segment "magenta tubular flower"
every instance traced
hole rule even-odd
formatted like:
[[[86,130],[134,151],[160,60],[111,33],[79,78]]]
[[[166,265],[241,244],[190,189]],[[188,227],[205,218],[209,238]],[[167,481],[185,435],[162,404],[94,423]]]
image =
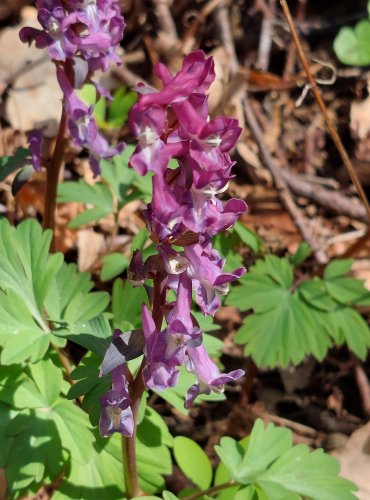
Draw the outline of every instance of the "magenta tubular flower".
[[[43,139],[43,135],[41,130],[32,130],[27,135],[30,147],[32,159],[32,164],[35,171],[39,172],[41,169],[41,156]]]
[[[163,242],[170,237],[174,237],[179,234],[180,234],[183,228],[181,216],[182,206],[179,199],[181,195],[177,197],[174,191],[165,181],[164,177],[156,174],[153,179],[153,192],[152,201],[145,212],[146,217],[148,222],[148,226],[155,239]]]
[[[177,366],[182,364],[185,357],[185,352],[183,346],[181,345],[174,349],[168,346],[169,334],[167,330],[159,332],[156,327],[153,319],[147,307],[143,304],[142,311],[142,324],[145,340],[145,348],[144,353],[146,357],[146,365],[143,371],[143,376],[146,387],[153,389],[162,390],[167,388],[176,386],[179,374]]]
[[[190,311],[192,302],[192,282],[185,271],[179,277],[176,302],[174,303],[174,307],[168,315],[167,320],[169,327],[169,331],[171,335],[171,341],[175,346],[185,345],[191,347],[196,347],[200,345],[202,341],[201,331],[198,326],[194,326]]]
[[[162,108],[154,106],[143,111],[140,110],[136,103],[131,109],[129,115],[129,120],[132,134],[138,139],[139,143],[130,159],[130,165],[141,175],[145,175],[148,171],[152,171],[161,175],[163,175],[170,158],[170,154],[166,147],[165,143],[159,138],[164,131],[165,125],[165,112]]]
[[[129,163],[141,176],[153,171],[152,183],[153,189],[152,199],[144,212],[151,239],[155,243],[158,254],[143,262],[137,253],[130,265],[130,279],[136,285],[145,285],[153,309],[153,316],[146,305],[142,305],[142,327],[145,363],[142,373],[145,388],[159,390],[176,386],[180,372],[180,367],[184,365],[197,376],[197,382],[188,391],[185,404],[188,409],[199,394],[223,391],[225,383],[232,382],[244,375],[243,369],[223,374],[209,357],[202,342],[202,333],[191,312],[192,293],[195,289],[197,303],[204,315],[214,315],[221,303],[220,296],[227,294],[229,283],[244,275],[245,269],[240,268],[228,273],[223,272],[224,260],[212,246],[211,239],[217,233],[231,227],[247,207],[243,200],[233,199],[223,202],[215,196],[226,190],[234,163],[228,155],[242,132],[235,119],[219,117],[210,120],[208,114],[208,100],[205,93],[214,79],[213,60],[199,50],[185,58],[181,70],[174,76],[161,64],[154,70],[163,83],[163,90],[157,91],[142,84],[136,86],[140,98],[129,114],[130,129],[138,143]],[[70,108],[75,110],[76,141],[89,142],[95,132],[89,120],[90,110],[86,107],[82,111],[74,96],[69,95]],[[103,362],[102,370],[116,369],[119,356],[111,345]],[[172,289],[176,294],[176,300],[166,304],[162,302],[164,289]],[[165,318],[166,325],[157,328],[153,317]],[[80,128],[80,116],[86,117],[85,128]],[[155,280],[153,290],[147,284],[147,278]],[[169,166],[170,158],[177,160],[178,166]]]
[[[43,28],[42,30],[26,27],[21,29],[20,34],[20,38],[22,42],[27,43],[35,42],[37,48],[47,48],[50,57],[55,60],[60,61],[64,61],[68,58],[72,58],[75,54],[77,49],[77,36],[69,26],[65,24],[66,14],[61,2],[58,0],[40,0],[37,2],[38,12],[38,20]]]
[[[230,273],[222,273],[222,268],[224,264],[224,259],[222,259],[217,251],[212,248],[210,243],[202,244],[197,244],[186,247],[184,252],[190,263],[186,271],[193,283],[193,287],[196,291],[196,298],[198,304],[205,315],[214,315],[221,304],[219,296],[227,294],[229,289],[229,283],[238,279],[245,273],[245,268],[239,268]]]
[[[122,142],[115,147],[111,147],[99,131],[93,115],[93,106],[89,107],[78,98],[71,84],[62,69],[58,67],[57,74],[59,83],[64,93],[65,99],[65,107],[68,118],[68,127],[73,141],[75,145],[90,150],[89,159],[90,165],[95,176],[100,173],[100,168],[99,164],[101,158],[110,158],[120,153],[124,150],[125,145]]]
[[[128,395],[126,376],[126,365],[120,365],[112,370],[112,388],[100,398],[101,410],[101,414],[99,424],[100,433],[103,437],[107,437],[116,432],[126,436],[132,436],[134,425],[132,411],[130,407],[131,402]]]
[[[215,78],[214,65],[212,58],[207,59],[202,51],[195,51],[187,56],[184,60],[181,69],[173,79],[166,68],[162,65],[156,66],[156,73],[162,80],[165,86],[163,90],[153,93],[145,93],[141,98],[139,102],[140,110],[154,105],[161,106],[166,106],[170,104],[182,102],[188,98],[192,94],[202,94],[207,90]]]
[[[100,173],[99,163],[101,158],[110,158],[123,151],[125,145],[121,144],[112,148],[98,129],[93,116],[93,107],[86,106],[75,94],[75,88],[80,88],[86,81],[95,84],[99,94],[109,97],[109,93],[91,80],[94,71],[99,70],[106,71],[112,63],[120,64],[120,59],[116,52],[122,38],[125,26],[118,0],[36,0],[36,6],[38,10],[38,19],[43,29],[38,29],[26,27],[20,31],[20,40],[28,44],[34,41],[38,48],[47,48],[50,58],[57,63],[57,78],[64,94],[64,107],[67,114],[69,131],[75,145],[89,150],[89,161],[95,176]],[[35,169],[38,161],[34,159]]]
[[[187,368],[197,376],[198,382],[189,388],[186,397],[185,407],[190,408],[197,396],[201,394],[205,394],[209,395],[212,391],[218,393],[222,393],[224,389],[224,385],[234,381],[242,377],[245,373],[243,370],[239,369],[226,374],[222,374],[217,366],[210,358],[203,344],[195,348],[188,348],[187,352],[188,354],[189,360]]]

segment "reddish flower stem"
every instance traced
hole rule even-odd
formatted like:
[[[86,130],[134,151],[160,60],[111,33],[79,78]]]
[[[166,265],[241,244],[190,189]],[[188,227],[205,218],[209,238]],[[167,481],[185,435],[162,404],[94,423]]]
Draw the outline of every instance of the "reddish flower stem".
[[[45,201],[44,202],[44,208],[43,229],[51,229],[53,232],[53,241],[51,250],[54,250],[55,213],[56,207],[57,186],[61,167],[63,163],[63,159],[66,141],[67,117],[63,106],[62,113],[53,156],[51,163],[47,169]]]
[[[140,405],[141,398],[144,392],[145,388],[142,376],[142,371],[145,365],[145,358],[144,358],[130,389],[131,406],[133,417],[134,426],[132,436],[128,437],[122,436],[122,450],[126,498],[130,499],[134,497],[139,496],[143,493],[140,488],[139,484],[137,467],[136,452],[136,440],[137,428],[138,412]],[[166,287],[164,277],[159,275],[153,279],[154,288],[153,293],[152,315],[157,328],[160,331],[163,319],[163,308],[166,298]]]

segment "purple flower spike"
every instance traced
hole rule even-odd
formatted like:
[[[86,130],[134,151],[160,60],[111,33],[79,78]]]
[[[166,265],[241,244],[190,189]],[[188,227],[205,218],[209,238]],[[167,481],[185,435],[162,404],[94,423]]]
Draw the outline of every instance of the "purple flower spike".
[[[30,147],[32,158],[32,164],[35,171],[39,172],[41,169],[41,157],[43,138],[43,134],[41,130],[32,130],[27,135]]]
[[[201,394],[205,394],[209,395],[212,391],[218,393],[222,393],[224,389],[224,385],[240,378],[246,373],[241,369],[233,371],[227,374],[222,374],[216,364],[212,361],[203,345],[200,346],[195,348],[188,348],[188,354],[189,358],[188,369],[197,376],[198,382],[192,386],[190,388],[187,393],[185,405],[186,408],[190,408],[197,396]]]
[[[159,107],[155,107],[142,111],[139,108],[137,103],[131,109],[129,115],[129,121],[132,133],[138,139],[139,143],[130,160],[130,164],[140,175],[144,175],[149,171],[154,171],[162,176],[170,158],[170,154],[160,137],[164,130],[165,124],[165,113],[163,109]]]
[[[174,236],[181,231],[181,212],[182,208],[178,198],[173,190],[169,187],[162,175],[155,175],[153,179],[153,196],[152,201],[145,213],[150,230],[159,241],[164,241],[171,236]]]
[[[20,38],[22,42],[30,43],[34,40],[37,48],[43,48],[47,47],[49,55],[52,59],[59,61],[64,61],[68,58],[72,58],[77,50],[76,35],[65,23],[66,15],[61,3],[59,0],[53,0],[49,1],[43,1],[39,2],[38,20],[43,27],[43,31],[32,28],[23,28],[20,32]]]
[[[228,293],[228,284],[240,278],[245,272],[244,268],[237,269],[231,273],[222,273],[222,269],[224,261],[216,250],[212,249],[211,244],[209,243],[204,245],[198,244],[191,246],[185,248],[185,256],[190,260],[190,265],[187,269],[188,275],[192,278],[193,286],[196,290],[197,301],[202,310],[203,314],[213,316],[221,304],[220,302],[219,295],[224,295]]]
[[[166,106],[172,103],[184,102],[192,93],[204,93],[209,87],[215,77],[214,68],[214,64],[212,58],[206,58],[204,52],[200,51],[195,51],[187,56],[184,60],[181,70],[170,80],[169,74],[164,72],[161,66],[157,73],[162,77],[165,85],[164,89],[158,92],[152,93],[147,93],[140,98],[139,105],[141,110],[154,105],[161,106]]]
[[[146,387],[151,389],[162,390],[167,388],[176,386],[179,374],[179,370],[175,367],[182,364],[183,359],[179,359],[178,352],[171,353],[170,357],[166,355],[168,344],[168,331],[158,332],[153,319],[147,307],[143,304],[142,311],[142,324],[146,345],[144,355],[145,353],[147,364],[143,371],[143,377]],[[184,358],[186,353],[182,352],[180,358]]]
[[[118,432],[125,436],[132,436],[134,425],[132,412],[130,406],[131,402],[128,394],[125,370],[126,369],[125,365],[121,365],[112,370],[112,389],[110,390],[100,398],[101,410],[99,425],[100,434],[104,437],[111,436],[114,432]]]
[[[68,118],[68,127],[73,141],[76,146],[82,147],[88,149],[90,153],[89,158],[90,165],[95,176],[100,173],[100,168],[99,164],[101,158],[110,158],[120,153],[124,150],[125,145],[121,143],[114,147],[109,146],[108,142],[99,131],[93,115],[93,106],[89,107],[78,98],[70,82],[62,69],[58,67],[57,72],[57,77],[60,85],[64,93],[65,99],[65,106]]]

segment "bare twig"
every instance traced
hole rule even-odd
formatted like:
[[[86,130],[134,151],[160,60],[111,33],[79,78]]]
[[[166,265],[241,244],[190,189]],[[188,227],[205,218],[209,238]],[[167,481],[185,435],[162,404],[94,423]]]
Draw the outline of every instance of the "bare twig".
[[[162,31],[173,38],[174,40],[178,40],[178,36],[175,23],[172,16],[168,3],[168,0],[153,0],[156,17]]]
[[[341,243],[350,241],[354,239],[356,239],[363,236],[365,232],[364,230],[361,229],[338,234],[328,239],[323,246],[325,249],[332,245],[336,243]]]
[[[365,206],[370,220],[370,206],[368,200],[356,173],[352,165],[351,161],[334,124],[329,114],[326,106],[324,102],[317,84],[312,74],[305,54],[296,29],[288,6],[285,0],[280,0],[281,6],[289,26],[292,38],[296,46],[298,54],[311,87],[312,92],[322,112],[327,128],[347,170],[352,180],[358,194]]]
[[[231,73],[236,73],[238,69],[238,62],[234,44],[231,30],[228,9],[227,11],[225,0],[222,0],[216,10],[216,18],[220,27],[220,31],[222,43],[225,49],[226,53],[229,58],[230,66]]]
[[[123,81],[123,83],[129,87],[133,87],[137,85],[138,81],[144,83],[147,87],[151,87],[151,85],[140,76],[136,74],[130,70],[123,64],[122,66],[116,67],[112,69],[113,74]]]
[[[281,173],[291,190],[296,194],[308,198],[333,212],[341,215],[345,215],[351,218],[365,222],[367,221],[367,213],[365,207],[359,202],[357,198],[348,198],[337,191],[329,190],[306,181],[303,176],[295,174],[285,169],[281,169]]]
[[[258,49],[256,67],[263,71],[267,71],[269,66],[272,43],[274,24],[274,6],[275,0],[270,0],[270,9],[264,9],[260,36]]]
[[[43,228],[46,229],[51,229],[53,233],[53,238],[51,246],[51,250],[54,251],[55,247],[55,220],[56,204],[57,188],[61,169],[64,162],[64,154],[66,143],[67,117],[64,107],[63,108],[57,138],[52,160],[47,170],[46,185],[46,189],[44,205]]]
[[[262,159],[272,175],[281,200],[283,204],[289,213],[304,239],[308,242],[312,249],[318,262],[321,264],[327,263],[328,259],[327,255],[322,251],[317,243],[313,238],[306,219],[296,205],[289,189],[280,169],[276,166],[275,161],[266,146],[261,128],[256,118],[247,94],[244,99],[244,110],[247,122],[252,132],[258,146],[260,153]]]
[[[354,365],[355,376],[358,388],[361,396],[363,409],[366,416],[369,417],[370,415],[370,384],[367,376],[360,362],[356,358],[355,367]]]
[[[294,68],[296,60],[297,51],[296,46],[291,39],[287,52],[284,71],[283,70],[283,75],[284,79],[289,78],[294,72]],[[297,7],[296,16],[296,21],[301,22],[304,20],[306,9],[307,0],[299,0]]]

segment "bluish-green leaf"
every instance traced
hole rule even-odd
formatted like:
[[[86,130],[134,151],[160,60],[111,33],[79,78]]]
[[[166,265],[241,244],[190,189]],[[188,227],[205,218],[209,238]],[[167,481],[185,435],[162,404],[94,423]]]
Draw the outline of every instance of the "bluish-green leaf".
[[[212,466],[207,456],[200,446],[194,441],[186,437],[178,436],[174,440],[174,453],[176,461],[182,472],[197,486],[201,489],[205,489],[209,487],[212,481]]]
[[[316,450],[311,453],[305,444],[292,447],[291,433],[288,429],[277,428],[271,424],[265,427],[259,418],[255,423],[248,440],[243,446],[230,438],[222,438],[219,446],[215,447],[217,453],[226,467],[229,475],[240,484],[253,485],[259,498],[266,498],[270,500],[280,500],[287,499],[298,500],[301,496],[315,500],[330,500],[336,498],[347,500],[354,500],[355,496],[351,492],[357,488],[348,480],[338,477],[339,469],[339,464],[333,457],[324,454],[322,450]],[[241,499],[248,498],[244,496],[245,491],[241,490],[235,498]],[[264,495],[260,496],[257,490],[262,490]]]
[[[27,162],[27,158],[30,154],[30,150],[23,148],[18,148],[13,156],[4,156],[0,158],[0,182],[2,182],[6,177],[20,168]]]
[[[340,30],[334,41],[334,50],[339,60],[344,64],[356,66],[365,66],[370,64],[370,22],[367,20],[359,21],[354,28],[346,26]]]
[[[298,248],[294,255],[289,256],[289,261],[295,266],[297,266],[304,262],[307,258],[311,255],[312,251],[311,247],[304,241],[300,243]]]
[[[128,260],[126,256],[121,253],[115,252],[117,253],[113,253],[105,255],[102,260],[102,267],[101,271],[100,276],[101,281],[105,282],[110,280],[121,274],[128,266]]]

